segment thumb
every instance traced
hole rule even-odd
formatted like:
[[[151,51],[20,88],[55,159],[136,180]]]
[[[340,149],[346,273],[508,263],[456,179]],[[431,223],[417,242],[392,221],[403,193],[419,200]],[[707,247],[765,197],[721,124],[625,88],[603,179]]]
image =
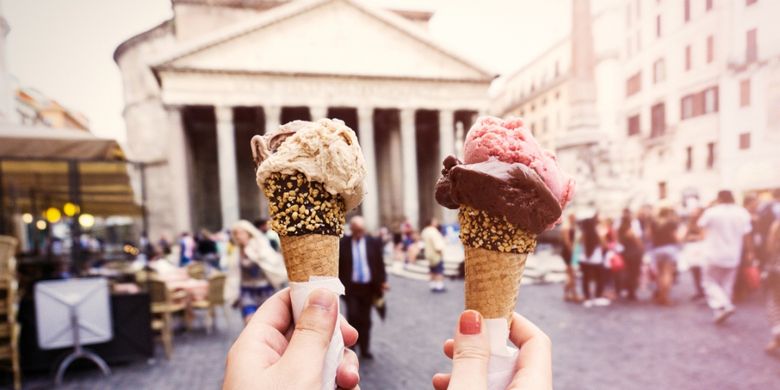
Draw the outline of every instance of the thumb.
[[[306,367],[300,373],[313,373],[318,382],[321,377],[325,356],[336,325],[338,314],[336,294],[323,289],[318,289],[311,292],[300,316],[296,322],[292,336],[284,355],[280,360],[281,364],[291,367]]]
[[[488,337],[481,314],[472,310],[466,310],[461,315],[458,328],[454,339],[453,368],[449,389],[487,389],[487,371],[490,349]]]

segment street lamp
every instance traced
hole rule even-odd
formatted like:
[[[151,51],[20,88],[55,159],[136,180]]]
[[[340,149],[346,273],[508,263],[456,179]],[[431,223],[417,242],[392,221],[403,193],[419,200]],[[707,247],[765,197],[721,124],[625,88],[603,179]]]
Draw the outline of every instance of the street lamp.
[[[78,221],[81,226],[85,228],[91,228],[95,223],[95,219],[93,215],[86,213],[79,215]]]
[[[51,207],[45,211],[45,217],[48,222],[52,224],[56,223],[61,219],[62,215],[60,211],[57,208]]]
[[[68,202],[63,205],[63,211],[66,216],[71,217],[79,213],[80,209],[80,207],[74,203]]]
[[[33,218],[32,214],[28,213],[24,213],[22,216],[22,220],[25,224],[29,224],[33,222]]]
[[[44,220],[38,220],[35,225],[37,229],[42,231],[46,229],[47,225],[46,221]]]

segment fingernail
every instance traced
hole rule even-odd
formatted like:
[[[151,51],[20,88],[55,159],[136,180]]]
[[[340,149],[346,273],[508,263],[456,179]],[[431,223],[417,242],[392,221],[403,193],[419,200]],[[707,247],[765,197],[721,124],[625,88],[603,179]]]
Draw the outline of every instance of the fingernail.
[[[470,335],[475,335],[481,333],[481,315],[477,312],[472,310],[468,310],[463,312],[460,318],[459,325],[459,329],[461,334]]]
[[[322,289],[317,289],[310,294],[308,304],[311,306],[315,306],[327,311],[332,310],[335,304],[336,296],[329,291]]]

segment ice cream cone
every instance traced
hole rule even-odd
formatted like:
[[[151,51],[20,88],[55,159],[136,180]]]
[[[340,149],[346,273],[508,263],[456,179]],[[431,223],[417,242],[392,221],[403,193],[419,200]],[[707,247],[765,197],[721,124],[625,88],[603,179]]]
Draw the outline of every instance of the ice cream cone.
[[[527,254],[507,253],[465,246],[465,296],[466,308],[480,312],[485,319],[498,318],[505,318],[509,323],[516,304],[520,283],[525,265]]]
[[[338,277],[338,254],[339,238],[345,219],[344,203],[342,199],[325,191],[321,183],[308,181],[301,173],[291,175],[273,174],[265,183],[264,190],[270,202],[269,206],[274,230],[280,235],[281,245],[289,280],[293,282],[308,282],[312,276]]]
[[[321,276],[338,277],[338,262],[339,240],[338,236],[315,234],[307,234],[299,236],[280,236],[281,245],[289,280],[293,282],[308,282],[312,276]]]
[[[524,231],[509,223],[505,219],[491,216],[484,212],[462,205],[459,211],[459,220],[462,228],[461,237],[465,247],[465,294],[466,308],[478,311],[487,319],[506,318],[508,325],[511,321],[511,314],[514,310],[527,255],[534,249],[536,242],[536,235]]]

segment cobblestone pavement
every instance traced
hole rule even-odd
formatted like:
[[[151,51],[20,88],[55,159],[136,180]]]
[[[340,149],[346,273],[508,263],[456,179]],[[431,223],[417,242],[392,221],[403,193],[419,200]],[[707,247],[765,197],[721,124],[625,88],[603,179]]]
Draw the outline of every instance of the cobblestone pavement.
[[[659,308],[645,301],[637,303],[615,303],[611,307],[586,309],[581,306],[561,302],[561,285],[531,285],[522,287],[518,309],[547,332],[553,340],[555,389],[597,390],[608,389],[780,389],[780,360],[766,356],[761,352],[769,331],[759,295],[740,305],[736,314],[724,326],[714,326],[710,320],[710,313],[703,304],[686,301],[691,289],[684,283],[674,290],[679,303],[671,308]],[[449,362],[440,351],[443,341],[452,334],[462,304],[463,282],[449,282],[447,294],[429,294],[426,283],[391,276],[392,290],[388,296],[389,318],[384,323],[376,319],[373,334],[374,361],[361,362],[362,389],[429,389],[431,376],[436,372],[448,370]],[[237,315],[228,330],[220,321],[221,331],[211,335],[196,331],[176,335],[174,359],[112,367],[114,373],[110,379],[101,378],[95,371],[76,372],[68,375],[66,389],[218,389],[221,381],[224,358],[230,344],[241,329]],[[44,389],[50,386],[45,377],[27,378],[27,389]]]

